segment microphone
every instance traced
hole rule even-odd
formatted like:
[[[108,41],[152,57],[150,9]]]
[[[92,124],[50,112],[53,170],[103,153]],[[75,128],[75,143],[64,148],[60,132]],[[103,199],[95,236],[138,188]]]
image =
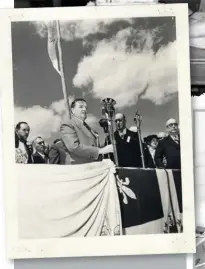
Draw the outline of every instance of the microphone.
[[[108,120],[103,118],[99,120],[99,125],[103,128],[105,133],[108,133]]]

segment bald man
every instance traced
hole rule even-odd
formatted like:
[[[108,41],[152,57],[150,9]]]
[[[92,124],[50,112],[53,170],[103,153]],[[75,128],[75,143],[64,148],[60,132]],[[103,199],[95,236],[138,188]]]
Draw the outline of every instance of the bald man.
[[[134,132],[127,129],[126,124],[126,119],[125,115],[121,113],[116,113],[115,118],[116,130],[114,134],[116,142],[119,166],[124,167],[142,167],[141,155],[139,141],[138,133],[136,131]]]
[[[166,123],[166,127],[168,135],[166,137],[159,141],[159,143],[155,153],[155,161],[157,168],[177,169],[181,169],[181,164],[180,143],[180,139],[178,123],[175,119],[171,118]],[[166,166],[163,161],[164,157],[166,160]]]

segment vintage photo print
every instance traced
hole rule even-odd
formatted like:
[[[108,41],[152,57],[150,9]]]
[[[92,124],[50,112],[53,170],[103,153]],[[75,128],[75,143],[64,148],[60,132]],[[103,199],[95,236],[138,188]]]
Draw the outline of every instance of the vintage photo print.
[[[187,5],[137,5],[139,6],[93,7],[86,7],[39,9],[19,9],[2,12],[2,71],[1,95],[3,122],[4,175],[7,221],[8,257],[13,258],[23,258],[150,254],[169,253],[194,253],[195,246],[194,199],[191,98],[189,91],[190,85],[188,11]]]
[[[195,268],[200,268],[204,269],[205,267],[205,216],[205,197],[204,193],[205,189],[204,177],[205,169],[205,145],[203,137],[204,125],[203,123],[205,118],[205,98],[204,100],[205,95],[201,95],[203,96],[193,98],[193,104],[194,114],[193,112],[194,126],[196,131],[194,134],[194,147],[195,151],[194,153],[195,175],[195,204],[196,226],[196,253],[194,256],[194,260]]]
[[[193,111],[194,129],[198,131],[194,133],[194,150],[195,182],[195,211],[196,233],[196,252],[194,256],[194,263],[193,268],[204,268],[205,262],[204,256],[205,252],[204,244],[205,242],[205,220],[204,216],[205,212],[205,198],[204,194],[205,186],[203,178],[204,178],[205,166],[205,160],[204,156],[205,152],[205,145],[202,133],[203,133],[204,126],[203,122],[205,117],[205,108],[204,95],[202,96],[193,98],[193,102],[194,113]],[[203,106],[200,107],[200,102],[202,106],[201,99],[203,102]]]
[[[190,35],[190,55],[191,77],[191,96],[200,96],[205,93],[205,80],[204,76],[205,68],[205,0],[157,0],[158,3],[170,4],[175,3],[188,3],[189,13]]]

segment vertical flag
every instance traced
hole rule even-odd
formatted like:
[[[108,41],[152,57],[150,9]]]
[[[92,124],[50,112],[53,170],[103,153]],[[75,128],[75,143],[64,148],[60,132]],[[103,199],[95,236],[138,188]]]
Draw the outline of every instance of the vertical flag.
[[[65,109],[67,117],[69,120],[71,117],[71,112],[68,95],[66,87],[64,72],[63,63],[62,51],[61,44],[61,37],[59,21],[49,21],[47,25],[48,31],[48,54],[52,63],[53,66],[60,76],[61,78],[62,88],[65,104]]]
[[[57,26],[57,22],[55,21],[49,21],[47,26],[48,28],[48,54],[52,63],[53,66],[57,72],[61,75],[60,69],[59,67],[59,63],[57,55],[57,45],[58,39]]]

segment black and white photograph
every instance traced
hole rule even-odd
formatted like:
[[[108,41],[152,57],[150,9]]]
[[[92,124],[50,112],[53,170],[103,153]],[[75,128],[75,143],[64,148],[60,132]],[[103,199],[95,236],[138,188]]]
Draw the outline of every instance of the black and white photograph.
[[[13,258],[32,258],[47,257],[152,254],[167,253],[193,253],[195,246],[192,135],[192,121],[191,108],[190,83],[188,14],[187,5],[139,5],[141,6],[91,7],[79,8],[20,10],[9,11],[1,20],[8,25],[3,32],[6,41],[10,39],[10,49],[5,41],[1,48],[4,53],[2,67],[8,67],[4,74],[2,93],[3,137],[10,141],[9,147],[4,144],[4,154],[9,256]],[[153,243],[149,244],[145,242],[153,237]],[[8,124],[7,117],[11,118]],[[80,251],[78,244],[82,246]]]
[[[194,256],[194,268],[198,268],[205,269],[205,258],[204,260],[205,254],[205,197],[204,193],[205,187],[204,181],[205,165],[205,145],[203,136],[204,128],[203,124],[205,117],[205,108],[204,95],[197,97],[193,97],[194,101],[193,103],[194,113],[194,129],[198,131],[194,135],[194,142],[195,140],[194,146],[195,152],[194,150],[195,178],[195,203],[196,225],[196,253]]]

